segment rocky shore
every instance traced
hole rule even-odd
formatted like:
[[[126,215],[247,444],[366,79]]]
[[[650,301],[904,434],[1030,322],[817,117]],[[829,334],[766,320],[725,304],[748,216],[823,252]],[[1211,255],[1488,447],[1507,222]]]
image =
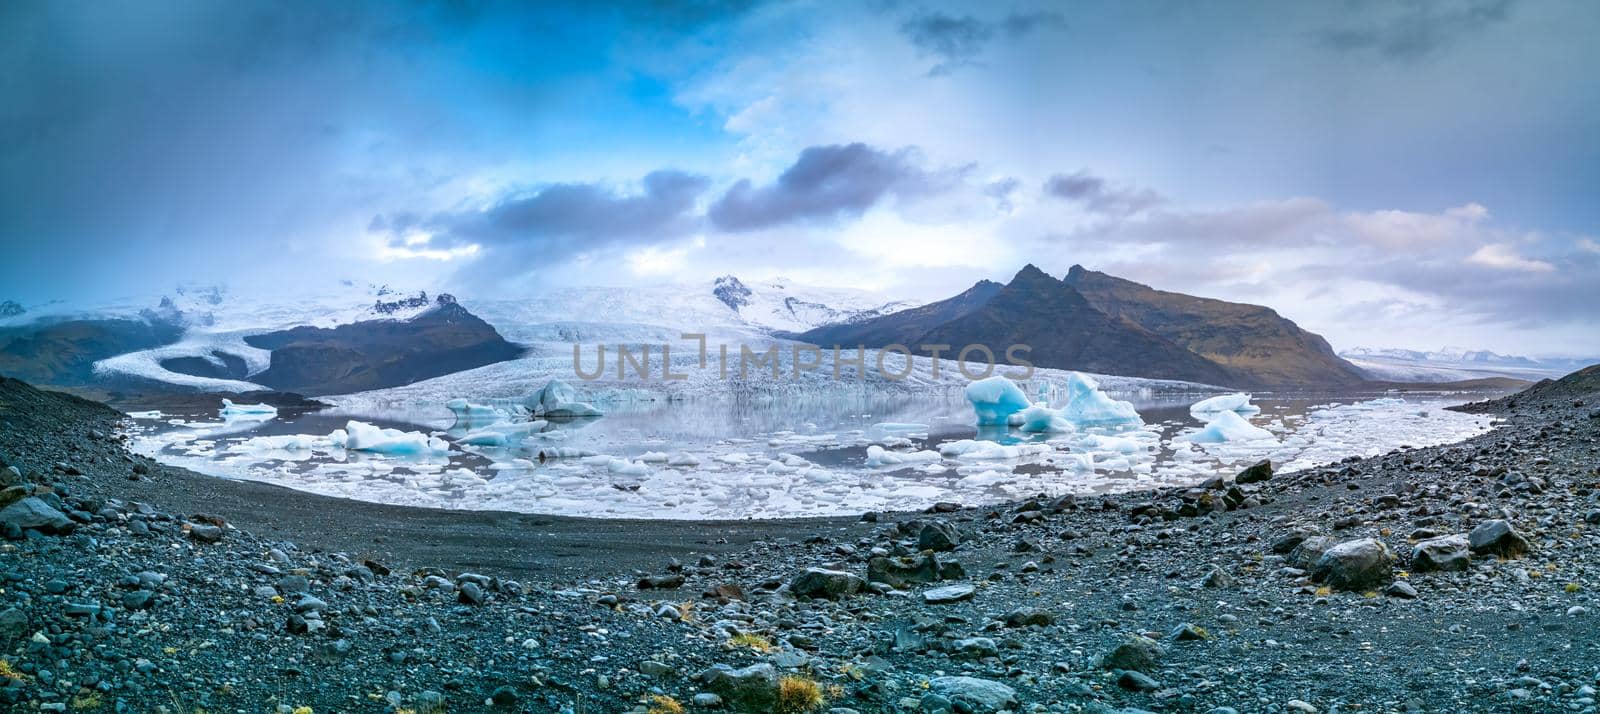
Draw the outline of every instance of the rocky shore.
[[[835,712],[1111,712],[1594,711],[1600,652],[1600,369],[1592,368],[1510,398],[1472,407],[1502,417],[1497,429],[1461,444],[1398,451],[1283,475],[1264,464],[1187,489],[968,508],[953,503],[926,514],[867,514],[860,519],[706,524],[623,523],[376,507],[199,476],[129,455],[123,447],[120,415],[96,403],[0,380],[0,710],[148,712]]]

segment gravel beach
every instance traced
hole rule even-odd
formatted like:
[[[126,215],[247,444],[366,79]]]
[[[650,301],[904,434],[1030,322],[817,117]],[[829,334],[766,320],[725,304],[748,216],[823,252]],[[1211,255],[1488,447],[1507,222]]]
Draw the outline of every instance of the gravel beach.
[[[12,711],[219,712],[989,712],[1110,712],[1594,711],[1600,652],[1600,367],[1469,408],[1501,418],[1495,430],[1469,441],[1277,474],[1267,463],[1190,488],[1086,498],[1041,499],[976,509],[950,503],[931,512],[765,522],[607,521],[377,506],[198,475],[128,454],[121,414],[100,404],[3,380],[0,389],[0,709]]]

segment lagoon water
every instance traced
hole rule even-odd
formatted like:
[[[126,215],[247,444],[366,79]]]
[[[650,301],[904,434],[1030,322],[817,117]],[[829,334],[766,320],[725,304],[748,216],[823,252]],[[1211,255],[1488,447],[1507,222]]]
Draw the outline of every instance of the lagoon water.
[[[135,421],[135,449],[158,460],[220,477],[256,480],[321,494],[398,505],[619,518],[732,519],[851,514],[874,510],[915,510],[943,500],[975,505],[1033,496],[1114,491],[1194,483],[1269,457],[1281,472],[1344,459],[1455,441],[1489,430],[1489,418],[1446,411],[1443,407],[1483,398],[1483,394],[1258,394],[1249,422],[1273,433],[1270,440],[1201,445],[1174,439],[1205,426],[1187,407],[1209,394],[1115,394],[1137,406],[1146,426],[1135,428],[1092,428],[1054,434],[1025,434],[1013,429],[974,426],[972,407],[957,393],[877,394],[792,400],[699,399],[607,405],[606,417],[548,424],[519,445],[505,447],[465,446],[454,441],[470,430],[441,406],[400,404],[253,419],[223,419],[216,414],[141,414]],[[391,455],[345,450],[325,438],[351,420],[443,436],[453,442],[448,455]],[[932,451],[966,438],[1014,446],[1010,458],[943,457],[927,454],[897,466],[867,466],[867,448],[877,444],[893,452]],[[589,456],[540,460],[537,454],[557,449]]]

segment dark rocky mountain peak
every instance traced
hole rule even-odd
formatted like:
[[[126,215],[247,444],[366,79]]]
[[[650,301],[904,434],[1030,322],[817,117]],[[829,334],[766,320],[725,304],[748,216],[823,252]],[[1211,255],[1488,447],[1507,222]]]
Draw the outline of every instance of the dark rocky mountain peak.
[[[737,312],[742,306],[749,305],[752,291],[733,275],[727,275],[718,278],[714,281],[713,294],[731,309]]]

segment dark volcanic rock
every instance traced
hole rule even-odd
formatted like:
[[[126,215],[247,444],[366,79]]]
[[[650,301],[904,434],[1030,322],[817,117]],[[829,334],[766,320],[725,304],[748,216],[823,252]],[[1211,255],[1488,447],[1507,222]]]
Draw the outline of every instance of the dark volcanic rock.
[[[1531,549],[1529,542],[1506,520],[1491,520],[1483,523],[1472,529],[1468,536],[1471,550],[1476,553],[1481,553],[1509,558],[1520,557]]]
[[[858,593],[865,584],[861,578],[848,572],[815,568],[809,568],[792,580],[789,588],[794,594],[807,597],[833,599],[844,595]]]

